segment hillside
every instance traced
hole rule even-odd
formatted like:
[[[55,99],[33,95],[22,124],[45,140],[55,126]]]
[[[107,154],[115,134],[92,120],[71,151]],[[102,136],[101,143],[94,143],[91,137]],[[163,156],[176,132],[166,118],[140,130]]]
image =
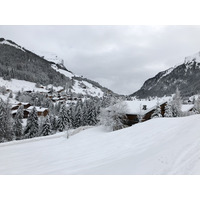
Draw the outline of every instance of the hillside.
[[[186,59],[180,64],[176,65],[173,67],[167,70],[160,72],[154,77],[147,80],[140,89],[131,95],[132,96],[136,96],[140,98],[145,98],[151,96],[156,96],[161,97],[165,95],[168,96],[174,93],[177,87],[180,91],[182,96],[188,97],[200,93],[200,78],[199,80],[200,74],[200,53],[184,58]]]
[[[66,68],[62,59],[58,58],[54,53],[45,54],[44,56],[36,54],[20,46],[14,42],[10,40],[5,40],[4,38],[0,38],[0,77],[3,77],[4,80],[11,81],[12,79],[17,80],[15,79],[27,81],[33,83],[39,83],[45,86],[50,84],[57,87],[59,86],[64,87],[71,87],[73,93],[93,96],[97,96],[101,97],[105,94],[117,95],[110,90],[93,81],[83,77],[76,75],[71,71]]]
[[[107,132],[101,127],[90,128],[74,135],[67,139],[65,133],[58,134],[50,136],[0,144],[0,174],[200,174],[200,148],[199,115],[179,118],[159,118],[135,125],[129,128],[113,132]]]

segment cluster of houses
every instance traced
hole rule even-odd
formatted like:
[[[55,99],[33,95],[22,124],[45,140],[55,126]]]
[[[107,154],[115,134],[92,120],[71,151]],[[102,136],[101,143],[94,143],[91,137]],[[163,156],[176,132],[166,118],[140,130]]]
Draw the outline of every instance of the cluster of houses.
[[[16,114],[19,107],[22,106],[23,106],[24,110],[23,108],[23,117],[24,119],[28,118],[29,113],[30,113],[33,108],[34,107],[30,105],[32,104],[26,103],[19,103],[15,105],[12,105],[11,109],[11,113],[14,118]],[[37,115],[41,117],[43,116],[43,117],[47,116],[49,112],[48,108],[44,108],[35,106],[37,113]]]
[[[40,94],[42,94],[46,96],[46,98],[50,99],[53,103],[66,103],[68,100],[69,102],[74,104],[75,101],[83,99],[85,96],[81,94],[72,93],[70,94],[66,94],[65,89],[61,89],[57,91],[53,91],[43,92],[41,90]],[[29,117],[28,116],[33,107],[30,103],[25,103],[21,102],[19,103],[14,105],[13,104],[11,108],[12,116],[15,117],[17,110],[22,104],[24,108],[24,117],[25,119]],[[48,115],[49,111],[48,112],[48,108],[39,107],[35,106],[35,107],[37,111],[38,116],[44,116],[44,117]],[[28,90],[23,92],[26,94],[30,94],[34,92],[32,90]],[[40,88],[44,89],[43,85],[42,87],[41,85]]]

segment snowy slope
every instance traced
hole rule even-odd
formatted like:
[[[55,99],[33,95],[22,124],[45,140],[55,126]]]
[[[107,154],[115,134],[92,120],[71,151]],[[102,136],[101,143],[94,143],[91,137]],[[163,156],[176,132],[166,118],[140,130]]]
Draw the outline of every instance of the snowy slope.
[[[74,81],[74,85],[72,87],[72,91],[77,94],[81,94],[86,95],[86,94],[90,95],[94,97],[94,96],[103,97],[104,92],[99,88],[96,87],[90,83],[82,80],[83,81],[75,80]],[[69,71],[62,69],[58,68],[55,64],[52,64],[51,67],[58,72],[71,79],[75,76],[78,77],[78,75],[76,75]],[[83,86],[85,87],[82,87]]]
[[[25,91],[31,90],[32,92],[34,89],[35,93],[36,91],[39,92],[47,92],[49,91],[44,88],[38,88],[34,85],[36,85],[36,83],[23,80],[11,79],[10,81],[6,80],[4,80],[4,79],[0,77],[0,86],[5,86],[7,90],[8,89],[12,90],[14,92],[18,92],[19,90],[22,91],[22,90]],[[63,88],[59,86],[57,87],[54,86],[54,89],[59,90]],[[48,85],[49,89],[52,85]]]
[[[81,132],[67,139],[64,134],[15,142],[0,144],[0,174],[200,174],[200,138],[199,125],[200,115],[180,118],[162,118],[150,120],[116,132],[107,132],[101,127],[91,128]]]

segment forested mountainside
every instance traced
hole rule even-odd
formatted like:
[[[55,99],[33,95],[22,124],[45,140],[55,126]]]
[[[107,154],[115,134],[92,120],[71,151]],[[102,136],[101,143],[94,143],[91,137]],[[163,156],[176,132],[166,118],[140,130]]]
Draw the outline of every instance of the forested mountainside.
[[[64,75],[57,72],[53,69],[52,70],[51,65],[52,63],[29,51],[21,47],[13,42],[9,40],[0,39],[0,76],[7,80],[11,79],[12,78],[29,81],[37,83],[37,82],[44,85],[51,84],[55,85],[56,86],[61,85],[59,86],[65,85],[68,80],[69,82],[69,78],[65,77]]]
[[[165,95],[170,95],[174,93],[175,93],[177,87],[180,91],[182,96],[184,96],[188,97],[200,93],[200,53],[198,53],[192,56],[186,57],[182,64],[176,65],[173,67],[165,71],[160,72],[154,77],[147,80],[140,89],[131,95],[132,96],[136,96],[140,98],[145,98],[150,96],[154,96],[161,97]]]
[[[46,59],[45,56],[38,55],[20,46],[14,42],[10,40],[5,40],[4,38],[0,38],[0,77],[4,77],[4,80],[9,80],[13,78],[15,79],[24,80],[36,83],[39,83],[43,85],[47,85],[51,84],[55,86],[60,86],[65,87],[67,83],[68,85],[75,88],[73,92],[77,93],[81,90],[86,89],[85,94],[94,96],[98,96],[97,94],[101,93],[101,97],[104,93],[108,93],[112,95],[117,95],[110,90],[102,86],[98,83],[94,81],[88,79],[74,74],[64,66],[64,63],[57,63]]]

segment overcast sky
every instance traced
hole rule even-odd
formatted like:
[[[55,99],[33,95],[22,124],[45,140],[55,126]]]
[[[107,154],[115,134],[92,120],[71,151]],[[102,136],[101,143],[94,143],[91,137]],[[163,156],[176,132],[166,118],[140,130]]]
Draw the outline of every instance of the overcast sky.
[[[185,56],[189,56],[200,51],[200,26],[0,26],[0,36],[6,39],[10,39],[29,50],[52,52],[64,59],[66,67],[73,72],[96,81],[115,92],[122,94],[131,94],[141,87],[145,80],[154,76],[159,72],[167,69],[183,61]]]

